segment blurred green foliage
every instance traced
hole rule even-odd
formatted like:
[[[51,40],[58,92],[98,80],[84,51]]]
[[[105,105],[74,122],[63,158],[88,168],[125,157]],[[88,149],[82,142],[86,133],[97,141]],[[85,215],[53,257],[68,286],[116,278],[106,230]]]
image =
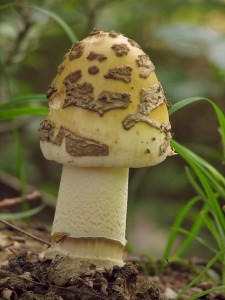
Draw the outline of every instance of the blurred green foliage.
[[[64,0],[0,1],[0,104],[7,104],[9,99],[28,94],[44,94],[49,84],[55,75],[57,67],[75,39],[82,39],[95,27],[106,31],[114,29],[128,36],[138,42],[148,54],[156,66],[156,73],[163,86],[169,100],[174,104],[187,97],[202,96],[212,99],[220,108],[225,109],[225,0],[166,0],[162,1],[144,0]],[[133,208],[145,218],[152,219],[167,230],[184,203],[196,193],[190,185],[184,170],[185,163],[181,157],[175,157],[154,168],[130,171],[130,196],[129,217],[135,218]],[[10,121],[1,122],[0,127],[1,140],[0,147],[0,169],[13,174],[43,190],[49,191],[56,195],[60,178],[61,166],[44,159],[39,148],[39,139],[37,129],[43,117],[31,115],[16,121],[20,141],[15,140],[15,125]],[[216,116],[210,106],[203,103],[197,103],[189,106],[171,116],[172,127],[176,140],[188,146],[215,166],[220,172],[224,172],[222,161],[222,144]],[[198,214],[196,209],[187,218],[186,225],[192,224]],[[43,98],[35,98],[35,107],[43,105]],[[130,232],[135,228],[128,217]],[[22,151],[18,160],[18,148],[20,143]],[[30,104],[28,109],[32,110],[34,104]],[[136,240],[133,235],[134,245]]]

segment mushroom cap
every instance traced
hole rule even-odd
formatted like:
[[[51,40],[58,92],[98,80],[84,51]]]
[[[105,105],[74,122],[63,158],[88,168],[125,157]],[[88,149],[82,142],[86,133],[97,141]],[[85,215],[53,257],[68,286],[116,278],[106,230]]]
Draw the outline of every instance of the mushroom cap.
[[[154,71],[154,65],[137,43],[121,34],[112,31],[110,32],[94,31],[86,38],[79,42],[74,43],[57,70],[57,74],[49,87],[47,92],[49,108],[49,114],[40,126],[41,149],[46,158],[64,164],[81,167],[143,167],[157,164],[173,153],[170,147],[170,126],[166,98]]]

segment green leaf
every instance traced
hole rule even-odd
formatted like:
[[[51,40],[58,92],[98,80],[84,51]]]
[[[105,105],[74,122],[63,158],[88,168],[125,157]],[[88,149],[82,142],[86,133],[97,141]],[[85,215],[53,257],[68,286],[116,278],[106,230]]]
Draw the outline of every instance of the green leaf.
[[[185,170],[190,183],[191,183],[191,184],[193,188],[202,199],[206,199],[206,196],[204,192],[195,179],[193,175],[188,167],[186,167]]]
[[[163,255],[163,260],[169,259],[168,258],[169,256],[172,248],[174,244],[175,239],[177,234],[177,230],[176,228],[180,227],[180,226],[188,213],[197,202],[201,200],[202,199],[198,196],[196,196],[188,201],[188,203],[181,208],[179,213],[177,215],[174,222],[169,234],[169,235],[165,248]]]
[[[44,14],[48,15],[50,17],[60,25],[64,30],[67,35],[71,41],[73,43],[78,40],[76,36],[72,30],[67,24],[60,16],[53,12],[46,9],[42,8],[32,5],[23,5],[21,6],[29,7],[38,11],[42,12]]]
[[[220,132],[222,140],[223,146],[223,159],[225,162],[225,116],[222,110],[211,100],[207,98],[201,97],[192,97],[180,101],[176,103],[170,108],[169,113],[172,114],[175,112],[188,105],[199,101],[206,101],[211,104],[215,111],[217,115],[218,120],[220,125]]]
[[[43,101],[47,102],[47,99],[45,94],[28,94],[30,95],[26,95],[14,97],[8,100],[7,102],[0,104],[0,110],[3,110],[20,106],[26,104],[32,103],[38,101],[38,102]]]
[[[188,162],[190,166],[194,166],[196,167],[203,172],[211,184],[214,188],[219,193],[225,198],[225,180],[224,176],[205,160],[201,157],[196,154],[186,147],[180,144],[176,141],[172,139],[171,144],[171,145],[175,150],[180,155]]]
[[[187,98],[177,102],[174,104],[172,106],[169,110],[169,114],[171,115],[175,112],[185,107],[186,106],[196,102],[204,100],[208,101],[208,99],[201,97],[189,97],[191,98]]]
[[[219,248],[221,249],[223,247],[221,239],[219,234],[218,233],[218,232],[212,220],[208,217],[208,213],[210,213],[206,210],[202,210],[200,213],[203,220],[206,225],[211,233],[213,237],[217,243]]]
[[[196,218],[194,222],[193,226],[192,226],[190,231],[185,231],[189,233],[186,238],[182,243],[182,244],[178,249],[174,255],[174,257],[178,257],[182,255],[185,251],[186,252],[193,240],[194,239],[200,241],[200,239],[197,235],[199,232],[203,224],[203,220],[200,218]],[[181,233],[180,229],[177,229],[179,233],[180,231]],[[212,249],[213,248],[209,246],[208,248]],[[206,244],[208,242],[205,242],[205,246]],[[201,239],[202,245],[203,243]],[[184,231],[183,232],[184,234]]]
[[[48,108],[44,107],[20,107],[22,108],[9,109],[1,111],[0,112],[0,121],[2,121],[14,119],[19,117],[35,115],[47,115],[48,113]]]
[[[218,252],[216,248],[215,248],[206,240],[202,238],[195,233],[194,233],[191,231],[189,231],[183,228],[176,228],[177,232],[179,232],[186,235],[192,240],[194,239],[207,248],[214,253],[217,253]],[[175,259],[180,255],[174,255],[171,259],[171,260]]]
[[[202,159],[196,155],[192,155],[193,153],[189,150],[175,142],[175,149],[190,165],[197,176],[205,192],[206,197],[202,198],[208,207],[210,212],[213,216],[215,224],[216,224],[218,233],[220,236],[223,245],[225,245],[225,223],[224,214],[219,202],[215,193],[220,194],[224,197],[225,189],[224,181],[225,179],[220,173],[216,172],[216,175],[214,174],[215,172],[210,173],[212,171],[210,167],[210,172],[207,164],[203,161],[204,162],[202,165]],[[220,182],[217,180],[220,179]]]

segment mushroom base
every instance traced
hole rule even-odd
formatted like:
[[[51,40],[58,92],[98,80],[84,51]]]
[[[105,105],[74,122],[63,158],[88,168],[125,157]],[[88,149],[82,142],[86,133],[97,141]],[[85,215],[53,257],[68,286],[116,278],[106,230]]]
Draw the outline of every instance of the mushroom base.
[[[76,238],[66,237],[58,242],[56,242],[53,235],[52,239],[51,246],[45,253],[44,256],[47,258],[54,258],[58,256],[60,257],[60,264],[59,269],[64,270],[75,272],[78,270],[83,269],[84,265],[88,269],[91,265],[95,265],[99,268],[111,267],[115,265],[121,266],[124,265],[123,259],[122,259],[124,247],[120,242],[103,238]]]

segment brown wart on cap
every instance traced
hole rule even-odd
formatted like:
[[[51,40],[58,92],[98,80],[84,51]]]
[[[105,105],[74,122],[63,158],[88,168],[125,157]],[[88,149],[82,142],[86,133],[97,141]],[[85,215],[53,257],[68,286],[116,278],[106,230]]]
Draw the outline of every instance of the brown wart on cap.
[[[63,83],[69,90],[73,84],[77,82],[81,77],[82,76],[81,71],[82,70],[77,70],[75,71],[68,74],[70,75],[68,75],[64,78]]]
[[[138,109],[140,113],[147,115],[149,115],[149,113],[160,105],[164,103],[165,103],[166,99],[162,88],[160,84],[154,84],[152,87],[148,88],[143,88],[141,89],[139,94],[140,104]]]
[[[83,82],[85,83],[77,84],[72,83],[66,86],[66,97],[64,101],[63,108],[67,107],[68,106],[78,106],[89,109],[88,108],[89,102],[94,100],[94,96],[93,94],[94,88],[91,83]]]
[[[140,45],[136,42],[133,40],[129,38],[128,37],[128,42],[129,42],[131,46],[136,47],[140,49],[141,49]]]
[[[169,123],[166,127],[166,125],[162,123],[155,121],[157,120],[152,119],[147,116],[140,113],[134,113],[136,114],[132,114],[125,118],[122,123],[124,128],[124,129],[128,130],[132,128],[137,123],[142,122],[147,124],[152,127],[157,129],[165,133],[165,143],[164,141],[162,145],[160,145],[159,156],[162,156],[167,151],[170,141],[171,137],[170,130],[171,128]]]
[[[128,115],[123,121],[123,125],[126,130],[128,130],[133,127],[136,123],[140,122],[144,122],[149,125],[157,129],[158,129],[166,134],[165,141],[160,147],[160,155],[162,155],[167,149],[169,144],[170,138],[170,124],[166,125],[155,120],[150,118],[149,115],[151,111],[155,109],[159,106],[165,103],[166,99],[162,88],[160,84],[154,84],[151,88],[145,89],[147,88],[142,88],[139,95],[140,103],[138,106],[138,111],[135,113]]]
[[[110,79],[119,80],[123,81],[127,83],[131,82],[131,76],[132,68],[129,66],[121,66],[117,67],[113,67],[109,69],[107,74],[103,76],[107,79]]]
[[[147,78],[150,74],[151,72],[155,70],[155,68],[153,64],[149,58],[147,54],[141,54],[143,55],[138,55],[138,58],[136,60],[138,67],[142,68],[141,69],[139,74],[141,78]]]
[[[108,156],[109,154],[109,147],[105,144],[103,144],[93,139],[88,139],[74,134],[68,130],[64,129],[65,137],[65,146],[66,152],[72,156],[76,157],[89,156]]]
[[[68,92],[69,98],[66,98],[64,103],[63,108],[70,106],[78,106],[88,110],[96,112],[101,116],[103,116],[105,112],[109,111],[113,109],[124,109],[128,107],[129,103],[131,103],[131,95],[127,92],[118,92],[102,91],[99,95],[97,101],[94,100],[93,95],[93,91],[90,86],[89,88],[89,92],[91,93],[81,94],[78,87],[82,87],[85,85],[74,85],[72,89],[73,93]],[[87,95],[87,99],[83,97]],[[82,88],[81,88],[81,92],[82,92]]]
[[[97,61],[101,62],[107,59],[107,58],[104,54],[93,52],[95,51],[91,51],[87,57],[87,59],[91,61],[95,60],[99,60]]]
[[[131,103],[131,96],[129,93],[125,92],[117,92],[103,91],[99,96],[97,101],[93,103],[93,107],[92,108],[93,110],[98,112],[102,117],[104,113],[113,109],[124,109],[128,107],[129,103]]]
[[[114,50],[117,56],[122,56],[127,55],[130,50],[128,46],[126,45],[128,44],[122,43],[120,44],[113,44],[111,48]]]
[[[94,29],[89,33],[89,36],[97,35],[101,33],[101,31],[96,28],[92,28]]]
[[[63,71],[65,68],[64,64],[63,63],[61,64],[57,67],[57,74],[60,75],[61,75]]]
[[[140,103],[138,106],[138,109],[136,113],[133,113],[129,115],[123,120],[123,124],[124,128],[128,130],[133,127],[136,123],[140,122],[144,122],[151,126],[161,130],[165,130],[161,123],[156,121],[152,119],[148,116],[150,112],[165,102],[165,97],[161,86],[158,82],[157,84],[155,84],[151,87],[147,89],[146,88],[142,88],[139,93],[139,97]]]
[[[88,73],[92,75],[99,73],[99,68],[96,66],[92,66],[88,68]]]
[[[73,133],[69,130],[61,126],[57,134],[54,134],[55,130],[55,124],[52,122],[46,120],[41,123],[39,130],[40,132],[40,140],[51,143],[60,147],[65,137],[65,148],[66,152],[72,156],[76,157],[89,156],[105,156],[109,155],[109,147],[105,144],[99,142],[93,139],[89,139],[78,135]]]
[[[82,56],[84,50],[84,46],[82,42],[77,42],[75,43],[74,43],[70,51],[69,55],[69,59],[72,60],[76,59]]]
[[[55,127],[54,123],[47,120],[44,120],[40,125],[39,130],[40,136],[40,140],[43,141],[52,142],[53,140],[54,133]]]
[[[159,156],[161,156],[165,153],[166,153],[167,150],[170,143],[171,136],[170,132],[170,128],[166,127],[169,128],[164,132],[166,133],[165,140],[161,146],[160,144],[160,149]]]
[[[100,116],[101,116],[106,112],[112,109],[121,108],[126,108],[131,101],[131,97],[129,93],[125,92],[114,92],[104,91],[99,94],[97,101],[95,101],[94,96],[94,88],[91,84],[86,82],[79,84],[75,83],[81,78],[81,70],[76,70],[68,75],[64,78],[63,83],[66,88],[66,97],[63,104],[62,108],[65,108],[69,106],[78,106],[88,110],[98,112]],[[89,67],[88,72],[92,74],[95,74],[99,72],[98,66]]]
[[[113,38],[117,38],[119,35],[120,34],[115,31],[110,31],[109,34],[109,36]]]
[[[48,121],[49,120],[44,120],[40,125],[39,131],[40,133],[40,139],[41,141],[45,141],[51,143],[55,145],[60,146],[62,143],[64,136],[63,128],[61,126],[57,134],[55,136],[55,126],[54,122]]]
[[[162,126],[162,123],[155,121],[157,120],[151,119],[147,116],[142,114],[142,113],[137,112],[129,115],[124,119],[122,123],[124,128],[124,129],[128,130],[132,128],[136,123],[143,122],[157,129],[161,130]]]
[[[47,98],[50,98],[52,95],[53,94],[56,92],[57,92],[58,88],[57,89],[57,84],[55,80],[52,81],[52,82],[48,87],[46,94]]]

